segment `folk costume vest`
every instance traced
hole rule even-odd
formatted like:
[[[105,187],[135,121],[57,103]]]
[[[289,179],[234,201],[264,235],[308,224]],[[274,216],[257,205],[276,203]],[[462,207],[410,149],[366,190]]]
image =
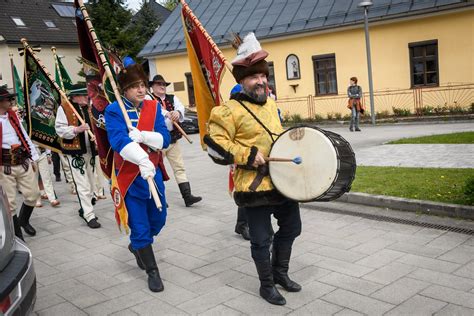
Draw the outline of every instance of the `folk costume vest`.
[[[162,104],[159,100],[159,104],[160,102],[162,107],[163,108],[170,112],[175,110],[174,103],[174,95],[170,94],[166,94],[164,100],[162,100],[156,96],[154,95],[155,98],[162,101]],[[171,142],[172,144],[177,142],[181,137],[182,139],[182,134],[175,129],[174,128],[171,132],[170,130]],[[181,126],[180,122],[177,123]]]

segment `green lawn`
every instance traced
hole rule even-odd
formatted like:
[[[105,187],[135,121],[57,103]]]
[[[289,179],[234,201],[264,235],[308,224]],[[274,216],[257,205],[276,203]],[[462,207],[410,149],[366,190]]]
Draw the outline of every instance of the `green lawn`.
[[[412,138],[404,138],[394,141],[387,143],[390,144],[474,144],[474,130],[469,132],[464,132],[448,134],[444,134],[428,136]]]
[[[355,180],[352,186],[351,192],[362,192],[372,194],[393,196],[414,199],[437,201],[447,203],[461,204],[468,205],[468,198],[464,193],[464,187],[467,179],[474,176],[474,169],[452,169],[430,168],[372,167],[358,166]]]

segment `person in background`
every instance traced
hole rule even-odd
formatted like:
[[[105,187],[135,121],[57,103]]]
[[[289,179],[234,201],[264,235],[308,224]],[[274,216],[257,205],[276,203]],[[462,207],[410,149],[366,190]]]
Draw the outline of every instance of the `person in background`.
[[[347,107],[351,110],[350,132],[353,132],[355,126],[355,131],[361,131],[359,127],[360,114],[363,114],[365,110],[361,102],[362,94],[362,88],[357,84],[358,80],[356,77],[350,77],[350,85],[347,90],[347,93],[349,98]]]

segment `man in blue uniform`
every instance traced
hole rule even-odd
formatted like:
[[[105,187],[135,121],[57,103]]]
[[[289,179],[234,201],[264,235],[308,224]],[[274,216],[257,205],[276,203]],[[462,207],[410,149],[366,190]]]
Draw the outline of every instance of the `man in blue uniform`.
[[[109,142],[114,152],[114,161],[120,195],[124,200],[128,218],[128,226],[130,230],[130,241],[129,250],[134,254],[139,267],[145,270],[148,275],[148,285],[151,291],[160,292],[164,289],[152,248],[153,237],[157,235],[165,224],[167,212],[166,208],[165,189],[163,180],[168,178],[164,169],[162,154],[158,151],[168,147],[170,143],[170,135],[166,126],[160,107],[155,100],[145,100],[148,80],[141,66],[134,63],[126,66],[118,75],[118,81],[124,97],[123,100],[133,128],[129,131],[121,110],[117,102],[112,103],[106,108],[105,115],[106,126]],[[150,176],[154,179],[161,199],[162,208],[158,209],[152,199],[147,181]]]

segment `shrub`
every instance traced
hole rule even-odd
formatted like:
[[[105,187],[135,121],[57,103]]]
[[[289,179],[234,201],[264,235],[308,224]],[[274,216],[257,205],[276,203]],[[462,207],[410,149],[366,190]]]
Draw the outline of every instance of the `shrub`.
[[[474,205],[474,177],[470,177],[466,182],[463,190],[466,197],[466,199],[468,203],[468,205]]]
[[[338,112],[334,114],[336,120],[341,120],[342,118],[342,114]]]
[[[302,117],[300,117],[302,116],[298,114],[295,114],[291,115],[290,119],[292,123],[302,123],[303,121]]]
[[[325,118],[321,115],[317,114],[315,114],[314,119],[314,121],[319,122],[323,121],[324,119]]]
[[[434,113],[434,107],[429,106],[425,106],[417,109],[417,114],[420,115],[430,115]]]
[[[462,107],[457,105],[453,106],[451,106],[447,109],[449,109],[449,113],[456,114],[462,114],[467,111]]]
[[[471,103],[470,108],[470,112],[473,113],[474,113],[474,103]]]
[[[329,120],[333,120],[334,118],[334,117],[333,113],[327,113],[327,119]]]
[[[436,114],[441,115],[439,114],[444,114],[449,112],[448,108],[445,106],[438,106],[434,108],[433,107],[433,112]]]
[[[400,108],[392,107],[392,110],[395,116],[407,116],[411,115],[411,111],[410,109]]]
[[[385,110],[384,110],[380,112],[376,112],[376,117],[379,118],[386,118],[390,116],[390,115],[389,111]]]
[[[347,114],[345,115],[344,115],[342,119],[346,121],[350,121],[351,119],[351,114]]]
[[[289,122],[290,120],[290,116],[289,112],[285,112],[282,117],[283,122]]]

